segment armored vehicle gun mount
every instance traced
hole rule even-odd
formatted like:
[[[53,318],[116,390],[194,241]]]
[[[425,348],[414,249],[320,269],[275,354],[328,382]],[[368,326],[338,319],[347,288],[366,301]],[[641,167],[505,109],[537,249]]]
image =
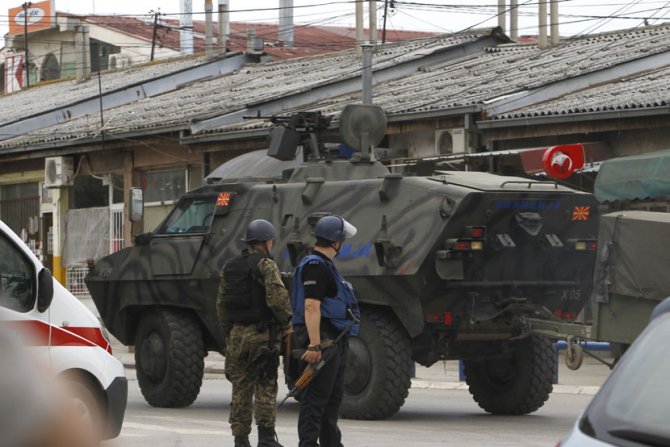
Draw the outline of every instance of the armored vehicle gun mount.
[[[408,394],[414,361],[427,366],[441,360],[462,359],[470,391],[481,408],[495,414],[527,414],[541,407],[553,388],[554,345],[547,336],[554,325],[572,324],[590,294],[597,225],[597,207],[594,197],[556,184],[476,172],[448,172],[426,177],[407,177],[391,172],[373,157],[357,156],[350,160],[333,157],[319,139],[317,126],[304,131],[279,124],[284,130],[275,131],[270,153],[280,159],[269,162],[264,154],[246,154],[247,161],[256,158],[265,167],[276,162],[279,171],[255,176],[252,168],[241,175],[239,169],[217,169],[207,184],[182,196],[166,219],[152,232],[136,240],[136,245],[98,260],[85,281],[107,327],[122,343],[135,346],[138,380],[146,400],[154,406],[187,406],[197,398],[203,374],[203,360],[207,350],[226,352],[214,307],[221,266],[243,249],[240,239],[248,221],[264,217],[279,229],[273,254],[281,270],[288,272],[313,242],[312,227],[323,215],[341,214],[359,229],[354,239],[346,242],[335,262],[342,273],[355,286],[361,307],[361,336],[350,339],[350,365],[345,380],[345,397],[341,410],[344,417],[364,419],[386,418],[399,410]],[[363,146],[376,144],[374,133],[359,129],[357,135]],[[293,162],[297,146],[303,146],[303,163]],[[547,322],[540,330],[533,322]]]

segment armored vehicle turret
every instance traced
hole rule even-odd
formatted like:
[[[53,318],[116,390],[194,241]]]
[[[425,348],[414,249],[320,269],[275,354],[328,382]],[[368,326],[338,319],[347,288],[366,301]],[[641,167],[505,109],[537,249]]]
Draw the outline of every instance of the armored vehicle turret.
[[[339,213],[358,228],[356,236],[345,244],[335,262],[355,288],[361,305],[361,335],[350,339],[350,359],[341,411],[346,418],[381,419],[398,412],[408,394],[414,362],[428,366],[445,359],[462,359],[471,395],[485,411],[496,414],[526,414],[541,407],[551,392],[554,373],[554,343],[533,325],[533,320],[564,324],[576,318],[590,294],[597,233],[597,204],[593,196],[548,182],[476,172],[441,172],[425,177],[397,175],[364,152],[346,160],[333,156],[318,142],[318,127],[328,127],[317,116],[303,115],[302,120],[281,123],[269,150],[279,161],[256,151],[221,166],[209,176],[206,185],[183,196],[156,230],[137,238],[134,246],[98,260],[85,281],[107,327],[122,343],[135,346],[138,381],[146,400],[154,406],[187,406],[196,399],[203,375],[203,360],[207,351],[224,351],[224,341],[214,308],[220,270],[225,262],[241,252],[243,231],[249,221],[263,217],[279,229],[273,254],[281,270],[288,273],[313,242],[312,227],[321,216]],[[376,133],[360,130],[359,140],[375,144]],[[306,153],[301,162],[292,159],[298,144]]]

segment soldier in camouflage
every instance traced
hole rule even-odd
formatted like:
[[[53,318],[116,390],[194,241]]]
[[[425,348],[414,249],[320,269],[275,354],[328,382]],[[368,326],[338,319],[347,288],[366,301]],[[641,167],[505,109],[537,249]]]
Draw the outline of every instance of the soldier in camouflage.
[[[275,232],[273,225],[266,220],[258,219],[249,223],[244,240],[248,246],[241,255],[226,263],[221,273],[221,280],[217,297],[217,310],[226,338],[226,351],[225,374],[233,386],[231,408],[229,420],[235,440],[235,447],[248,447],[253,411],[258,429],[258,447],[280,447],[274,428],[276,417],[277,373],[279,358],[280,343],[276,335],[280,330],[286,338],[291,332],[291,310],[288,293],[283,283],[277,266],[270,256]]]

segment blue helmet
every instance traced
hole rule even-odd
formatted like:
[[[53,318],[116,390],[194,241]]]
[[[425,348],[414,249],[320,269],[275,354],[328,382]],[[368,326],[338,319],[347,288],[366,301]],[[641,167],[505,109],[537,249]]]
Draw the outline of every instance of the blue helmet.
[[[274,239],[276,234],[276,231],[274,227],[269,221],[262,219],[256,219],[249,223],[246,230],[245,237],[241,240],[247,243],[263,242]]]
[[[347,238],[351,238],[356,234],[357,230],[356,228],[339,215],[334,215],[330,216],[325,216],[318,221],[314,229],[314,236],[332,242],[342,242]]]

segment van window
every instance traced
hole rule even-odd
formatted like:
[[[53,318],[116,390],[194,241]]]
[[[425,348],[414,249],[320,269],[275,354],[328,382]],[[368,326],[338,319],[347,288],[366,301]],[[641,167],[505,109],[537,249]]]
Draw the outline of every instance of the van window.
[[[35,279],[33,266],[11,241],[3,235],[0,235],[0,306],[20,312],[27,312],[33,309],[35,297]]]
[[[214,215],[216,203],[216,196],[211,196],[207,197],[192,197],[181,199],[164,224],[157,233],[162,234],[191,233],[204,233],[209,231]]]

